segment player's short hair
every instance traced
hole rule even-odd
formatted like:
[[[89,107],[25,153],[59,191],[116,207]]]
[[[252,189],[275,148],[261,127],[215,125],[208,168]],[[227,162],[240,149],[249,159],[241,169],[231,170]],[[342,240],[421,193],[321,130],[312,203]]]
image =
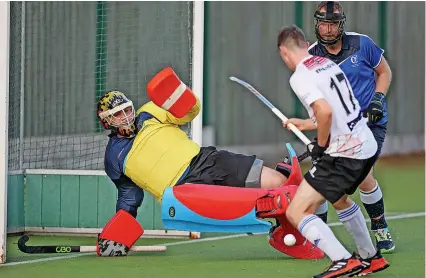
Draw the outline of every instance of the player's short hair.
[[[339,13],[343,13],[343,7],[340,3],[339,1],[333,1],[333,11],[337,10]],[[322,1],[318,3],[316,11],[320,11],[322,8],[326,8],[327,6],[327,2],[330,2],[328,1]]]
[[[278,36],[277,47],[284,46],[288,48],[292,48],[296,47],[301,48],[306,48],[307,46],[306,42],[307,42],[304,32],[298,27],[295,25],[290,25],[292,26],[287,26],[282,28]]]

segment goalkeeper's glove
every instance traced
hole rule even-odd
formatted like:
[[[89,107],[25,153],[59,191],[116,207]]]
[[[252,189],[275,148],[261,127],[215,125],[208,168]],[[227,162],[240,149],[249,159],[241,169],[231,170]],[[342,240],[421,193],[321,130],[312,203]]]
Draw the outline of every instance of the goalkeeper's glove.
[[[364,111],[363,116],[368,118],[368,122],[372,123],[376,123],[380,121],[383,117],[383,112],[384,106],[385,96],[383,93],[379,92],[375,92],[375,93],[371,102],[367,109]]]

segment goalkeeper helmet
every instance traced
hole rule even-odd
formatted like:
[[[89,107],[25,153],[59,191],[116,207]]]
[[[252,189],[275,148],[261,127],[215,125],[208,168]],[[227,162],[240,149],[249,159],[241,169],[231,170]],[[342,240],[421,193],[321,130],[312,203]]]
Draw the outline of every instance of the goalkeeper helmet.
[[[136,131],[135,122],[135,114],[134,107],[132,101],[127,98],[122,92],[118,91],[108,91],[105,95],[101,97],[97,105],[97,114],[98,118],[104,129],[111,130],[112,133],[121,135],[121,136],[130,138],[135,136]]]
[[[315,32],[317,39],[321,44],[326,45],[333,45],[339,41],[342,37],[344,30],[344,26],[346,22],[346,17],[343,11],[343,8],[339,2],[329,1],[322,1],[318,5],[314,15],[315,25]],[[322,26],[327,27],[330,35],[321,35],[320,29]],[[325,9],[325,11],[321,12],[320,11]]]

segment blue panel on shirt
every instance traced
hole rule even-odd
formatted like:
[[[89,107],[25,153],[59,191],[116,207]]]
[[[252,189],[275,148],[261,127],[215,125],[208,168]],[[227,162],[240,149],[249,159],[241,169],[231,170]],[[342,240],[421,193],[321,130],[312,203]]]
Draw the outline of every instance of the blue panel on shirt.
[[[382,55],[384,51],[380,48],[367,36],[355,33],[347,32],[343,36],[342,50],[336,55],[330,54],[326,51],[325,47],[318,43],[313,44],[309,50],[311,55],[325,57],[333,61],[338,64],[347,77],[352,87],[354,94],[360,105],[363,112],[369,105],[375,92],[376,82],[374,68],[378,66],[381,60]],[[383,119],[376,124],[382,125],[387,123],[387,111],[386,104],[385,102]]]
[[[111,136],[107,145],[105,155],[105,170],[107,175],[113,180],[118,180],[123,173],[124,175],[124,163],[127,155],[131,149],[133,144],[134,138],[124,138],[116,136]]]
[[[124,138],[112,135],[110,138],[106,148],[104,164],[106,173],[111,179],[115,180],[119,178],[124,172],[124,166],[126,158],[132,147],[135,138]],[[154,117],[146,112],[141,112],[136,118],[136,126],[139,131],[143,126],[143,122]]]

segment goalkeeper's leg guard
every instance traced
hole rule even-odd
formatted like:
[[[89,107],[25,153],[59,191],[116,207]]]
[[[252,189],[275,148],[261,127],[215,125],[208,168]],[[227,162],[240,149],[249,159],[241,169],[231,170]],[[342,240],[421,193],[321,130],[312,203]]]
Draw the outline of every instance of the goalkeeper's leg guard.
[[[111,219],[105,226],[102,232],[98,236],[97,248],[97,252],[98,256],[126,256],[129,250],[140,237],[143,234],[144,230],[133,216],[127,212],[123,210],[119,210]]]

